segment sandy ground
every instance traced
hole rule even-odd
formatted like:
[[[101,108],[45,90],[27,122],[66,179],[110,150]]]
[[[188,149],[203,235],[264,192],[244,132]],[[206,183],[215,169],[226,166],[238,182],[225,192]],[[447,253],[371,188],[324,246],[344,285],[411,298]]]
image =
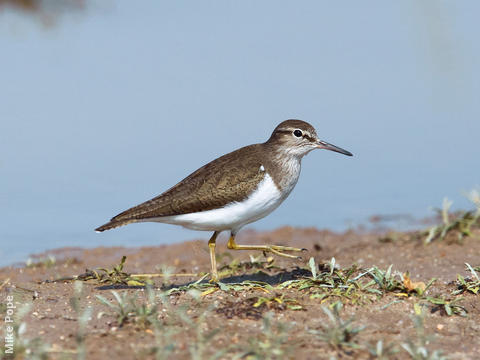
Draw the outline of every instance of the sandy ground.
[[[430,356],[437,350],[452,359],[477,359],[480,353],[480,296],[468,291],[458,295],[451,294],[458,289],[457,274],[472,278],[464,263],[480,266],[480,233],[478,229],[460,243],[453,238],[425,245],[417,233],[399,233],[381,234],[353,231],[340,234],[309,228],[284,227],[271,232],[242,231],[237,239],[240,244],[258,244],[267,243],[307,248],[302,261],[266,256],[257,252],[227,251],[225,237],[219,238],[217,248],[219,268],[225,265],[220,287],[206,282],[188,286],[210,270],[207,239],[166,246],[133,248],[60,249],[50,252],[56,261],[39,260],[35,265],[0,268],[2,319],[12,313],[13,323],[2,322],[2,331],[6,336],[8,324],[20,326],[13,333],[15,358],[92,359],[207,359],[212,358],[277,359],[408,359],[413,357],[403,348],[410,343],[415,352],[424,345]],[[347,290],[336,283],[328,288],[332,256],[344,276],[353,263],[357,265],[350,278],[363,274],[373,266],[386,270],[391,263],[399,283],[404,284],[399,274],[409,272],[412,283],[426,283],[435,278],[433,285],[424,293],[399,289],[383,290],[374,284],[362,289],[358,285],[369,283],[373,278],[365,274]],[[113,268],[124,254],[127,258],[123,272],[130,274],[155,273],[175,273],[181,276],[153,277],[153,291],[148,291],[137,283],[120,284],[92,279],[82,282],[82,290],[75,295],[75,282],[68,280],[55,280],[84,273],[86,269]],[[305,288],[288,286],[290,280],[299,282],[312,277],[308,261],[312,256],[316,262],[315,268],[325,279]],[[459,306],[450,317],[444,305],[432,303],[432,297]],[[125,315],[123,321],[113,290],[134,308],[124,305]],[[98,295],[108,300],[112,306],[102,303]],[[22,318],[22,309],[28,303],[29,309]],[[340,317],[334,318],[335,307]]]

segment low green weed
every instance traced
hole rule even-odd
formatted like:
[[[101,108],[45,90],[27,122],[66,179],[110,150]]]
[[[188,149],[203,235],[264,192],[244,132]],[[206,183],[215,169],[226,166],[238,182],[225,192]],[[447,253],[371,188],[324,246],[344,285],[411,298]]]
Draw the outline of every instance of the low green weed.
[[[146,287],[147,299],[143,302],[138,302],[138,294],[130,294],[127,292],[120,294],[115,291],[111,292],[115,299],[115,302],[110,301],[101,295],[96,295],[97,299],[102,303],[112,309],[116,315],[119,328],[130,321],[140,328],[145,329],[149,327],[153,322],[157,315],[157,307],[155,301],[155,297],[153,289],[149,286]]]
[[[428,346],[432,340],[432,337],[426,334],[425,330],[424,321],[424,314],[418,304],[414,305],[415,314],[412,319],[414,326],[416,334],[415,338],[410,338],[406,339],[404,343],[401,344],[401,346],[408,354],[412,360],[446,360],[446,358],[442,355],[441,351],[437,350],[431,351]]]
[[[369,353],[371,358],[381,360],[388,360],[393,358],[397,354],[399,350],[395,344],[391,343],[384,344],[383,340],[379,340],[373,344],[368,344],[365,346]]]
[[[467,315],[467,311],[464,307],[459,304],[463,299],[463,297],[460,297],[449,300],[444,297],[428,297],[428,296],[424,299],[428,302],[435,305],[441,309],[449,316],[456,315],[465,316]]]
[[[442,219],[442,223],[434,226],[423,233],[426,237],[424,241],[427,245],[428,244],[436,240],[443,240],[450,234],[456,233],[457,237],[457,241],[461,242],[464,238],[472,235],[472,226],[477,225],[480,219],[480,193],[476,190],[472,190],[467,196],[470,200],[476,206],[476,210],[466,211],[459,212],[452,220],[449,212],[452,202],[445,197],[443,201],[442,209],[438,211]]]
[[[351,324],[355,321],[351,318],[347,320],[343,320],[340,315],[343,305],[341,302],[337,302],[328,307],[322,307],[323,312],[327,315],[328,319],[327,323],[321,325],[319,330],[310,330],[309,332],[315,335],[320,340],[328,344],[332,347],[337,350],[344,348],[357,349],[361,347],[354,341],[355,336],[365,328],[365,326],[355,327]]]
[[[480,275],[476,272],[480,270],[479,268],[473,268],[469,263],[464,263],[472,275],[472,278],[465,278],[458,273],[456,282],[457,290],[453,291],[452,295],[457,295],[466,292],[470,292],[476,295],[479,294],[480,286]]]
[[[245,349],[232,358],[237,359],[268,360],[289,358],[289,355],[295,350],[295,346],[291,344],[288,344],[288,340],[290,327],[286,324],[278,321],[274,321],[274,315],[271,311],[265,314],[262,320],[262,328],[260,336],[250,338]]]
[[[82,360],[86,359],[86,348],[85,343],[86,333],[86,329],[88,322],[90,319],[93,311],[92,307],[87,307],[82,311],[81,304],[81,299],[83,295],[83,284],[79,281],[75,281],[74,286],[74,295],[70,299],[70,304],[72,308],[75,312],[77,316],[78,326],[75,338],[77,345],[77,359]]]

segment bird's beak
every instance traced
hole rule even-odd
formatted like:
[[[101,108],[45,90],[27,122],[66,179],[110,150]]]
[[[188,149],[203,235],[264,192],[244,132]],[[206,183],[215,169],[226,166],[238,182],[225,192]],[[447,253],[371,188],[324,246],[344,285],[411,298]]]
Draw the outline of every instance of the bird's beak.
[[[316,143],[317,148],[321,149],[325,149],[333,151],[349,156],[353,156],[353,154],[348,151],[336,146],[324,141],[318,140]]]

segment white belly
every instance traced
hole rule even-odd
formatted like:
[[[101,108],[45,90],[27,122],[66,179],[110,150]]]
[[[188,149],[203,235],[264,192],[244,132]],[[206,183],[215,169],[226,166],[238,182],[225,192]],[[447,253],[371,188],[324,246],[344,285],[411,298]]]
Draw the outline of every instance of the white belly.
[[[146,220],[179,225],[190,229],[215,231],[230,230],[234,232],[238,231],[242,226],[260,219],[266,216],[274,210],[282,203],[285,198],[275,184],[269,175],[265,173],[265,177],[254,192],[244,201],[231,203],[222,208],[193,213],[171,216],[162,217]]]

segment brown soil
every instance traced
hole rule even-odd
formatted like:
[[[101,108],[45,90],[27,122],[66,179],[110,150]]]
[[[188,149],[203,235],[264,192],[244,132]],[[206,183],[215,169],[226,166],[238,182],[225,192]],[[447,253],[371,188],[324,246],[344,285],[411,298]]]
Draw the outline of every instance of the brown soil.
[[[91,306],[93,311],[86,327],[86,359],[154,359],[155,348],[167,346],[161,354],[170,354],[164,358],[187,359],[203,351],[201,358],[209,358],[224,349],[218,356],[223,359],[239,358],[354,359],[381,358],[371,355],[367,347],[374,347],[379,340],[397,350],[382,358],[405,359],[411,358],[401,346],[409,340],[420,340],[413,323],[414,303],[423,303],[425,334],[429,336],[427,344],[430,353],[437,349],[452,359],[476,359],[480,353],[480,296],[467,292],[457,296],[451,294],[457,287],[455,283],[458,274],[469,276],[464,263],[480,266],[480,230],[462,242],[436,241],[427,246],[412,234],[396,233],[388,236],[371,233],[349,232],[339,234],[310,228],[304,229],[286,227],[266,233],[244,230],[237,239],[240,244],[272,243],[308,248],[303,261],[275,257],[273,264],[262,263],[262,269],[246,264],[221,281],[227,283],[251,280],[269,283],[273,288],[250,287],[242,290],[215,291],[199,297],[195,293],[183,291],[172,293],[157,304],[159,322],[163,327],[158,332],[150,325],[128,320],[122,325],[113,310],[99,301],[95,295],[100,295],[115,303],[111,288],[119,293],[138,294],[138,302],[145,301],[146,290],[133,286],[101,284],[94,280],[84,281],[81,308]],[[87,269],[112,268],[124,254],[127,258],[124,270],[129,273],[159,273],[168,268],[176,274],[200,273],[209,271],[209,257],[205,240],[165,246],[134,248],[100,248],[90,249],[66,248],[50,252],[56,259],[55,264],[40,263],[36,266],[0,268],[1,297],[5,303],[8,295],[14,296],[16,311],[25,303],[32,303],[32,308],[23,319],[27,330],[20,336],[24,339],[40,338],[37,343],[44,345],[47,358],[76,358],[80,347],[77,343],[79,324],[77,313],[71,307],[70,300],[74,295],[74,283],[70,281],[47,282],[63,277],[81,274]],[[393,269],[403,273],[408,271],[413,282],[437,279],[427,292],[428,296],[443,297],[449,300],[463,296],[459,303],[467,311],[466,316],[447,315],[443,307],[422,301],[421,297],[390,292],[383,295],[370,294],[360,301],[345,297],[311,298],[312,290],[287,289],[275,287],[286,280],[309,276],[307,261],[313,256],[318,264],[327,264],[333,256],[342,269],[356,263],[362,270],[374,266],[386,270],[393,263]],[[355,346],[328,344],[315,333],[329,322],[322,308],[339,300],[344,304],[340,316],[346,320],[354,318],[353,327],[367,326],[359,334],[347,340]],[[249,262],[249,255],[261,255],[254,252],[227,252],[224,238],[219,238],[217,249],[219,256],[219,268],[235,259]],[[173,276],[167,279],[154,277],[155,288],[165,290],[195,281],[199,277]],[[271,329],[265,328],[266,314],[271,314]],[[18,358],[34,356],[25,354],[17,354]],[[271,299],[259,305],[260,298]],[[2,318],[7,314],[4,304]],[[175,345],[170,353],[169,343]]]

